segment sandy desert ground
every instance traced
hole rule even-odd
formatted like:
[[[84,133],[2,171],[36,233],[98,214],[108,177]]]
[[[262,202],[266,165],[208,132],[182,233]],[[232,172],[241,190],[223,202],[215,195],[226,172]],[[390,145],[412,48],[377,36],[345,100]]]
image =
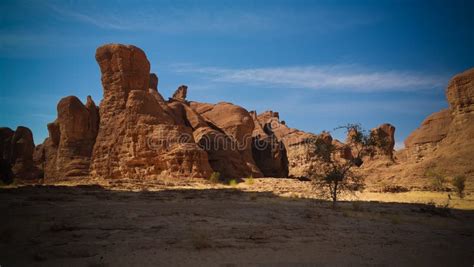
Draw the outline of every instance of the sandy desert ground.
[[[310,183],[296,180],[268,178],[243,181],[236,186],[215,185],[190,182],[148,184],[135,181],[119,181],[113,184],[74,184],[12,187],[0,189],[0,207],[3,216],[0,226],[0,266],[160,266],[183,265],[206,266],[320,266],[355,265],[424,266],[471,266],[474,262],[474,215],[472,194],[462,201],[453,199],[454,207],[450,211],[430,205],[413,203],[396,203],[391,201],[417,202],[434,201],[441,205],[447,193],[413,192],[398,194],[367,192],[358,196],[359,200],[340,202],[338,209],[332,209],[329,202],[312,198]],[[372,201],[383,198],[385,202]]]

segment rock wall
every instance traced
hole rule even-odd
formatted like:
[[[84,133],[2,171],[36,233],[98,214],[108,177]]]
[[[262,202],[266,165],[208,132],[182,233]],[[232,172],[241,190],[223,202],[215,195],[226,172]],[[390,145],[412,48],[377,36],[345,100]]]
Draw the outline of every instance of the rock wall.
[[[435,113],[427,117],[422,123],[419,128],[412,132],[405,141],[405,149],[395,152],[396,164],[389,166],[381,166],[377,169],[366,170],[370,181],[374,183],[382,181],[386,183],[402,184],[408,187],[429,188],[432,179],[427,173],[428,169],[434,170],[450,179],[457,175],[463,175],[467,177],[466,190],[470,191],[474,190],[474,145],[474,68],[468,70],[453,77],[446,88],[446,96],[450,107]]]
[[[252,154],[254,160],[264,176],[269,177],[288,177],[289,172],[288,167],[288,160],[286,148],[282,141],[278,140],[278,139],[273,132],[270,125],[268,124],[261,125],[257,117],[257,113],[253,110],[250,114],[254,122],[255,127],[252,136]]]
[[[31,130],[26,127],[20,126],[14,131],[7,127],[0,128],[0,152],[2,163],[2,177],[9,175],[13,175],[16,179],[25,180],[29,180],[42,178],[42,172],[35,165],[33,159],[33,153],[35,147]]]
[[[60,100],[57,106],[58,117],[55,122],[48,124],[49,135],[48,139],[41,145],[36,148],[35,153],[35,161],[38,166],[44,169],[45,176],[45,180],[49,181],[74,177],[81,177],[88,176],[92,152],[99,126],[99,110],[90,96],[87,97],[87,101],[85,105],[75,96],[68,96]]]
[[[241,107],[227,102],[221,102],[215,105],[206,103],[191,102],[189,106],[205,120],[209,127],[201,130],[195,134],[199,144],[208,152],[211,166],[226,177],[232,178],[247,177],[252,175],[254,177],[259,177],[264,176],[257,166],[252,155],[252,133],[255,126],[251,117],[248,111]]]
[[[286,124],[280,121],[278,112],[267,111],[257,115],[257,120],[262,127],[263,131],[269,132],[278,141],[282,143],[284,148],[286,151],[286,156],[288,163],[288,175],[295,177],[310,177],[314,172],[314,170],[320,167],[321,163],[319,156],[315,154],[315,147],[306,141],[308,139],[312,139],[323,138],[323,135],[317,135],[298,130],[298,129],[289,128]],[[333,141],[331,137],[328,141],[329,142]],[[282,172],[286,172],[285,167]],[[283,161],[287,161],[284,158]]]
[[[467,153],[470,148],[474,145],[474,125],[474,68],[452,77],[446,90],[446,96],[449,104],[449,108],[432,114],[423,121],[420,127],[410,134],[405,141],[405,153],[408,159],[412,160],[421,161],[431,158],[435,156],[444,157],[451,155],[463,154],[464,155],[454,162],[464,162],[464,159],[474,159],[474,153]]]
[[[393,156],[395,143],[395,138],[394,136],[395,132],[395,128],[392,124],[385,123],[375,128],[370,131],[370,137],[373,141],[374,145],[372,156],[372,159],[377,158],[383,158],[393,160]]]
[[[199,147],[194,141],[192,129],[186,125],[175,121],[171,114],[163,109],[164,104],[156,89],[154,79],[150,84],[150,65],[144,52],[135,46],[112,44],[99,47],[96,52],[96,59],[100,67],[104,92],[104,96],[100,106],[100,126],[93,152],[91,171],[92,176],[107,178],[138,178],[142,179],[164,177],[208,177],[212,172],[206,152]]]
[[[99,47],[96,52],[96,59],[100,67],[103,90],[103,99],[98,108],[89,96],[85,105],[74,96],[63,98],[58,104],[58,118],[48,125],[49,136],[42,145],[34,146],[31,131],[21,126],[15,131],[5,128],[0,129],[0,153],[2,157],[2,166],[9,164],[17,177],[40,177],[42,169],[47,180],[89,176],[108,179],[123,178],[157,179],[163,177],[209,177],[215,170],[227,178],[271,176],[276,177],[296,176],[311,176],[323,163],[307,139],[316,139],[341,148],[341,158],[350,159],[353,155],[353,144],[339,142],[326,133],[317,135],[288,127],[277,112],[268,111],[257,115],[239,106],[225,102],[213,104],[186,101],[188,87],[182,84],[167,102],[158,91],[158,76],[150,72],[150,64],[143,51],[134,46],[112,44]],[[437,165],[449,172],[469,175],[473,174],[474,148],[474,68],[454,77],[449,83],[446,93],[450,108],[429,116],[405,141],[406,149],[393,155],[395,126],[384,124],[371,130],[371,136],[378,143],[366,168],[360,169],[379,178],[391,176],[408,177],[410,171],[416,179],[427,166]]]

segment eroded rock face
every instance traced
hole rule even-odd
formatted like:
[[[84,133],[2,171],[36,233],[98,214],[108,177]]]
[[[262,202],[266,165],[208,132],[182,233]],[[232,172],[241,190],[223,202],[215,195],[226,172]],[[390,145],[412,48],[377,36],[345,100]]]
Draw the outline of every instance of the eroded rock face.
[[[80,176],[88,176],[92,152],[99,125],[99,110],[90,96],[87,97],[87,101],[85,106],[76,96],[69,96],[60,100],[57,107],[58,117],[55,122],[48,124],[49,136],[42,145],[38,146],[35,150],[34,156],[36,165],[44,170],[45,174],[45,179],[48,181]]]
[[[178,87],[178,88],[175,92],[172,97],[173,100],[182,101],[182,102],[186,100],[187,92],[187,88],[189,88],[185,85],[182,85]]]
[[[454,76],[451,80],[446,90],[446,96],[449,103],[449,108],[442,110],[431,115],[423,121],[422,125],[412,133],[405,141],[406,148],[398,153],[400,158],[404,160],[399,165],[404,167],[396,174],[401,177],[407,176],[413,179],[426,182],[430,178],[425,175],[426,169],[434,169],[439,172],[448,177],[452,177],[458,175],[465,175],[467,179],[466,186],[468,191],[474,189],[474,166],[472,163],[474,160],[474,68]]]
[[[11,161],[12,138],[15,132],[11,129],[7,127],[1,127],[0,130],[0,155],[1,157],[9,162]]]
[[[92,159],[91,175],[106,178],[154,178],[167,176],[180,177],[209,177],[212,172],[206,152],[195,143],[191,128],[174,118],[174,111],[162,102],[154,87],[154,82],[150,82],[150,65],[143,51],[135,46],[130,46],[113,44],[99,47],[96,53],[96,58],[101,70],[104,93],[104,98],[100,106],[100,124]]]
[[[449,130],[450,125],[452,121],[453,117],[450,109],[444,109],[444,110],[434,113],[429,116],[422,122],[421,126],[410,134],[404,141],[405,147],[410,148],[418,145],[429,144],[433,144],[437,143],[445,138]]]
[[[33,159],[33,152],[35,146],[33,140],[33,136],[31,130],[25,127],[20,126],[16,129],[12,139],[12,148],[11,161],[13,166],[12,169],[15,176],[25,178],[36,178],[30,176],[34,168]]]
[[[441,146],[458,145],[462,143],[468,145],[472,139],[473,134],[471,129],[474,121],[474,67],[464,72],[453,77],[449,83],[446,92],[446,96],[449,103],[449,108],[432,114],[423,121],[420,127],[410,134],[405,141],[406,152],[409,158],[420,160],[436,152]],[[467,147],[461,145],[460,149]]]
[[[222,102],[215,105],[205,103],[191,102],[190,107],[203,118],[209,126],[207,130],[202,130],[195,134],[198,143],[212,147],[206,150],[209,154],[211,159],[210,163],[214,170],[221,172],[224,176],[233,178],[253,176],[254,177],[260,177],[263,175],[253,159],[251,143],[252,141],[252,133],[255,126],[251,117],[248,111],[241,107],[230,103]]]
[[[256,112],[252,111],[250,114],[254,122],[255,127],[252,136],[252,150],[253,158],[263,175],[267,177],[288,177],[288,160],[286,148],[282,141],[278,140],[278,139],[273,132],[269,123],[262,126],[258,120]]]
[[[96,136],[97,136],[99,119],[97,107],[89,96],[86,107],[77,97],[71,96],[62,99],[58,104],[58,118],[57,122],[59,126],[60,139],[57,153],[56,164],[57,176],[71,177],[78,176],[87,176],[89,173],[90,160]]]
[[[315,147],[310,143],[306,141],[309,139],[314,139],[321,138],[331,143],[332,139],[330,136],[322,135],[317,135],[298,130],[298,129],[289,128],[286,124],[280,122],[279,116],[278,112],[267,111],[257,115],[257,120],[262,127],[263,131],[266,133],[271,133],[277,141],[281,142],[286,151],[286,155],[288,163],[288,175],[295,177],[310,177],[315,169],[319,168],[321,164],[321,161],[315,153]],[[282,155],[284,161],[284,156]]]
[[[159,80],[158,76],[154,73],[150,73],[149,84],[149,88],[150,88],[157,91],[158,89],[158,84]]]
[[[452,112],[457,113],[474,112],[474,68],[471,69],[459,74],[452,78],[447,88],[446,92],[446,96]]]
[[[374,139],[375,147],[374,156],[379,156],[386,157],[389,159],[393,159],[393,154],[395,143],[395,138],[394,136],[395,132],[395,128],[392,124],[385,123],[371,130],[370,134],[373,141]]]
[[[150,75],[149,86],[149,90],[148,88],[149,93],[153,95],[159,103],[163,106],[162,104],[166,102],[165,101],[161,94],[158,91],[158,85],[159,79],[157,75],[153,73],[151,73]]]
[[[2,177],[7,175],[7,171],[16,178],[14,179],[27,180],[42,178],[42,173],[35,165],[33,159],[33,154],[35,146],[33,140],[33,136],[31,130],[26,127],[20,126],[14,131],[8,128],[0,128],[0,150],[2,161]]]

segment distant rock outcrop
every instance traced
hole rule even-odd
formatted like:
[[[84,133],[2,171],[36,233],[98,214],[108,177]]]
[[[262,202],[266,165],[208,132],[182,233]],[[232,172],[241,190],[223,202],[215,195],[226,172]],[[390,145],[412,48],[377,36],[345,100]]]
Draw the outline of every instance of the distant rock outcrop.
[[[396,163],[389,167],[381,166],[377,169],[365,170],[370,181],[381,181],[406,184],[413,187],[420,187],[424,188],[430,185],[430,178],[426,170],[435,170],[449,179],[458,175],[463,175],[467,177],[466,187],[468,191],[474,189],[474,133],[474,68],[454,76],[450,81],[446,90],[446,96],[450,107],[435,113],[429,116],[424,120],[419,128],[412,132],[405,141],[405,148],[395,153]]]
[[[374,150],[373,157],[385,157],[391,160],[393,159],[393,155],[395,143],[395,138],[394,136],[395,132],[395,128],[392,124],[385,123],[371,130],[370,136],[374,143]]]
[[[35,146],[33,140],[33,136],[31,131],[28,127],[19,126],[15,131],[5,127],[0,129],[0,152],[2,160],[2,177],[12,175],[16,178],[22,180],[29,180],[42,178],[42,172],[35,165],[33,159],[33,154]]]
[[[444,109],[444,110],[434,113],[429,116],[422,122],[421,126],[410,134],[404,141],[405,147],[409,148],[421,145],[428,144],[428,145],[437,143],[446,137],[452,120],[452,115],[450,109]]]
[[[174,100],[180,101],[184,102],[186,100],[187,92],[187,88],[189,88],[185,85],[180,85],[173,95],[171,99]]]
[[[468,70],[453,77],[449,83],[448,87],[446,91],[446,95],[448,102],[450,106],[450,110],[455,114],[464,114],[474,112],[474,67]]]
[[[214,104],[186,101],[188,86],[182,84],[167,102],[158,91],[158,76],[150,72],[150,64],[144,52],[135,46],[112,44],[99,47],[96,52],[96,59],[100,67],[103,90],[103,98],[98,109],[90,96],[84,105],[76,96],[65,97],[57,104],[58,118],[47,125],[49,136],[43,143],[35,147],[31,131],[24,127],[19,127],[14,131],[8,128],[0,128],[0,147],[2,179],[10,174],[20,179],[34,179],[42,177],[42,171],[46,182],[67,179],[78,179],[85,176],[107,179],[123,178],[158,179],[165,177],[208,177],[214,172],[220,172],[224,178],[257,177],[265,176],[278,177],[310,177],[322,169],[325,164],[315,148],[315,143],[332,145],[338,148],[336,159],[354,159],[354,154],[361,147],[351,139],[357,132],[350,132],[345,143],[333,139],[329,133],[314,134],[288,127],[277,112],[267,111],[260,114],[249,112],[240,106],[225,102]],[[369,156],[361,160],[360,172],[376,182],[422,177],[427,168],[434,166],[443,169],[446,173],[467,175],[471,184],[474,169],[474,68],[454,77],[450,82],[446,92],[450,108],[431,115],[405,141],[406,149],[394,153],[395,137],[395,127],[389,124],[383,124],[371,130],[370,135],[375,144]]]
[[[422,122],[421,126],[409,135],[405,142],[406,152],[409,158],[420,160],[425,157],[431,157],[438,149],[452,148],[457,147],[462,151],[474,144],[473,140],[474,134],[474,69],[470,69],[452,78],[446,90],[446,96],[449,103],[449,108],[432,114]]]
[[[315,150],[311,143],[307,142],[308,139],[314,139],[323,138],[330,143],[332,142],[332,138],[327,139],[326,136],[309,133],[296,129],[290,128],[279,120],[279,112],[267,111],[257,115],[257,120],[262,127],[264,132],[271,133],[278,142],[281,142],[286,151],[286,155],[288,162],[288,172],[289,176],[298,177],[310,177],[314,172],[314,170],[320,167],[321,161],[318,155],[316,155]],[[282,172],[286,172],[284,167]],[[283,157],[283,162],[286,161]]]

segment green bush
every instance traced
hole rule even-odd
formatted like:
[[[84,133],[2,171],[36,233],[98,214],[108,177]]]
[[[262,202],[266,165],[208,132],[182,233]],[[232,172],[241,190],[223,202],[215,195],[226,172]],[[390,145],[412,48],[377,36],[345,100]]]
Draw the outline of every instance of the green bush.
[[[220,180],[220,173],[218,172],[213,172],[209,178],[209,181],[213,183],[218,183]]]
[[[237,185],[237,183],[236,179],[232,179],[229,181],[229,185],[233,187]]]
[[[254,183],[254,179],[252,175],[246,179],[246,183],[249,185],[253,185]]]
[[[459,176],[455,176],[451,182],[451,183],[454,187],[456,192],[460,198],[464,198],[464,193],[465,187],[466,177],[461,175],[457,175]]]

